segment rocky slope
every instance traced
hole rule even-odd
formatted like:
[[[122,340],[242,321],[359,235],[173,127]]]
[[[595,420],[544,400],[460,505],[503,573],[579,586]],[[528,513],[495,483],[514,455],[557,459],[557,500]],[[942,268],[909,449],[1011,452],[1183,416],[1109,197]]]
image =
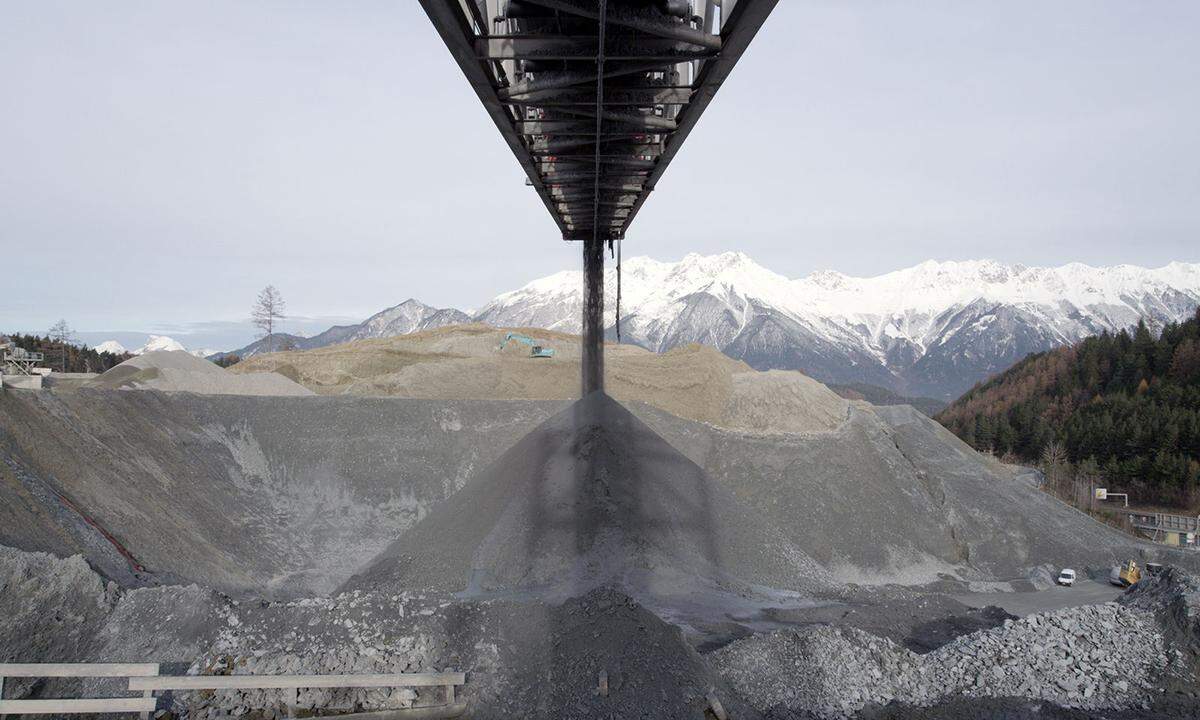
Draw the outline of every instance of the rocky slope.
[[[471,322],[471,316],[461,311],[450,308],[442,309],[431,307],[412,298],[398,305],[379,312],[357,325],[335,326],[313,337],[304,337],[283,333],[276,334],[273,339],[262,338],[241,348],[209,355],[209,359],[218,360],[234,355],[243,360],[260,354],[285,350],[308,350],[356,340],[397,336],[434,328]]]
[[[83,389],[69,394],[0,392],[0,544],[63,555],[81,553],[107,576],[132,585],[160,582],[194,581],[230,594],[287,597],[327,593],[539,422],[560,408],[560,404],[216,395]]]

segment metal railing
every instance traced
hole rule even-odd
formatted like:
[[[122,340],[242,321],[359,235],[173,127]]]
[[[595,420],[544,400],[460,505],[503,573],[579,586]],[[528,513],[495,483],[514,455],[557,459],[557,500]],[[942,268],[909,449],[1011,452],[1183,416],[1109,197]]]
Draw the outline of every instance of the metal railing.
[[[465,704],[456,701],[456,687],[465,684],[465,672],[320,675],[239,675],[161,676],[157,663],[0,663],[0,715],[138,713],[146,719],[156,708],[155,691],[174,690],[279,689],[330,688],[429,687],[445,687],[446,704],[412,709],[422,717],[456,717],[465,711]],[[4,677],[68,677],[75,678],[96,677],[127,678],[129,692],[142,692],[142,697],[101,698],[3,699]]]

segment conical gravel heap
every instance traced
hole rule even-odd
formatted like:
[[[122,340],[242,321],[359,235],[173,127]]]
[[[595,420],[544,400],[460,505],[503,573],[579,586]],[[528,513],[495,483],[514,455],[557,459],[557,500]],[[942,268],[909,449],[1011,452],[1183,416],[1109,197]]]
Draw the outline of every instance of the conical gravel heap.
[[[817,563],[614,400],[596,392],[543,423],[482,472],[469,486],[443,503],[375,559],[347,588],[425,587],[472,593],[534,591],[562,597],[578,596],[595,587],[611,584],[657,592],[675,592],[700,585],[736,591],[752,585],[804,591],[828,587],[827,574]]]

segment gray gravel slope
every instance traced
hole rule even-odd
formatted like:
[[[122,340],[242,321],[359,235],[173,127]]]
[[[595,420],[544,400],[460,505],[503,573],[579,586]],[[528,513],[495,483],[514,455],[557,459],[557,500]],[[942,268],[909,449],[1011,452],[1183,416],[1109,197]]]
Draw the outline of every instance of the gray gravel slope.
[[[1031,486],[994,461],[972,450],[938,424],[908,406],[878,407],[852,402],[845,422],[833,432],[783,435],[740,433],[684,421],[644,404],[633,405],[632,410],[655,431],[831,571],[837,580],[866,584],[925,584],[950,576],[969,581],[1020,580],[1033,576],[1048,582],[1051,573],[1064,566],[1104,568],[1122,558],[1155,559],[1196,567],[1199,558],[1134,538],[1096,522]]]
[[[0,441],[9,471],[0,472],[0,502],[12,522],[0,526],[0,544],[64,554],[81,552],[100,569],[119,567],[114,542],[124,547],[149,575],[173,582],[196,582],[230,593],[284,598],[329,592],[396,537],[562,404],[500,401],[435,401],[357,398],[204,396],[182,393],[82,390],[68,394],[0,393]],[[69,500],[71,512],[51,493],[34,491],[47,487]]]
[[[801,591],[830,587],[827,575],[811,558],[610,397],[596,392],[543,423],[484,471],[468,487],[436,508],[346,586],[351,588],[432,587],[450,591],[541,590],[573,596],[611,581],[652,590],[702,577],[716,586],[733,581]]]

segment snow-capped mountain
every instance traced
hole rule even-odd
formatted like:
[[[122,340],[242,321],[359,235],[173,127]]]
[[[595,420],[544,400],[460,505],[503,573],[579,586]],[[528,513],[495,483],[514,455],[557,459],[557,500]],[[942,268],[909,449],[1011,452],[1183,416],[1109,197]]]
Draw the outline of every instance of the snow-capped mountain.
[[[401,335],[448,325],[467,323],[471,321],[471,317],[460,310],[435,308],[410,298],[404,302],[373,315],[358,326],[346,341]]]
[[[115,340],[107,340],[93,347],[97,352],[107,352],[120,355],[126,353],[138,355],[154,351],[185,351],[196,357],[206,357],[218,351],[210,349],[187,350],[183,344],[167,336],[149,335],[147,342],[142,346],[134,350],[128,350],[119,342]]]
[[[115,340],[108,340],[96,345],[93,349],[100,353],[105,353],[105,352],[117,355],[125,354],[127,351],[125,347],[119,342]]]
[[[335,326],[315,336],[307,338],[278,332],[269,343],[267,338],[262,338],[244,347],[224,353],[209,353],[206,357],[215,361],[233,355],[245,359],[261,353],[283,350],[306,350],[351,341],[400,335],[443,326],[472,322],[471,316],[461,311],[450,308],[434,308],[411,298],[398,305],[379,312],[357,325]]]
[[[1173,263],[1155,270],[1126,265],[1099,268],[1078,264],[1049,268],[1008,265],[993,261],[933,262],[871,278],[859,278],[824,270],[799,279],[789,279],[760,266],[742,252],[708,256],[690,254],[675,264],[642,257],[626,260],[623,267],[621,321],[623,338],[659,351],[690,342],[708,343],[758,368],[800,369],[827,383],[867,382],[905,394],[951,398],[1028,354],[1100,333],[1133,326],[1142,317],[1155,327],[1191,315],[1200,301],[1200,264]],[[517,290],[500,295],[477,312],[475,319],[501,326],[534,326],[578,333],[581,313],[581,272],[567,271],[536,280]],[[615,323],[615,269],[606,272],[607,323]]]
[[[128,353],[138,355],[154,351],[186,351],[185,346],[170,337],[157,335],[149,335],[146,343],[137,349],[131,350],[126,349],[121,343],[115,340],[107,340],[93,347],[97,352],[108,352],[116,354]]]
[[[186,347],[181,343],[168,336],[150,335],[147,341],[141,348],[131,351],[135,356],[154,351],[186,351]]]
[[[929,262],[875,277],[861,278],[825,270],[794,280],[765,269],[741,252],[706,256],[692,254],[675,263],[640,257],[623,262],[621,324],[623,339],[660,352],[691,342],[710,344],[756,368],[800,369],[825,383],[868,383],[905,395],[950,399],[1027,355],[1106,331],[1114,332],[1145,319],[1153,328],[1192,315],[1200,301],[1200,264],[1174,263],[1155,270],[1133,266],[1092,267],[1076,263],[1052,268],[1003,264],[995,261]],[[579,332],[582,306],[581,272],[564,271],[536,280],[516,290],[499,295],[472,316],[458,310],[434,308],[411,299],[355,325],[337,326],[311,338],[276,334],[275,347],[306,349],[366,338],[384,337],[469,321]],[[611,338],[616,317],[616,272],[611,266],[606,272],[606,317]],[[265,349],[265,340],[232,352],[246,358]]]

